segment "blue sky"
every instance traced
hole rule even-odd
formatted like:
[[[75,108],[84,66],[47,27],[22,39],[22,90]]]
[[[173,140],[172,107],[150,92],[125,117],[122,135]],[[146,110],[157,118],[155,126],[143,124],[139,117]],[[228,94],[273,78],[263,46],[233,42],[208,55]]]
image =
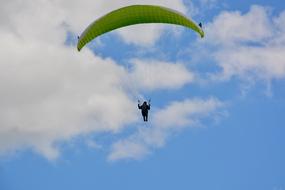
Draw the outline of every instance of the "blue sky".
[[[26,1],[24,5],[21,1],[14,0],[2,3],[0,10],[0,38],[2,43],[0,65],[0,190],[101,189],[174,189],[221,190],[225,189],[241,190],[285,190],[284,115],[285,111],[285,3],[279,0],[267,1],[248,1],[206,0],[184,1],[178,0],[90,1]],[[164,25],[143,25],[121,29],[99,37],[78,53],[76,49],[76,38],[90,22],[109,11],[123,6],[142,3],[163,5],[180,11],[199,22],[203,22],[206,35],[204,39],[200,39],[194,32],[181,27]],[[136,106],[138,99],[153,99],[149,122],[145,125]]]

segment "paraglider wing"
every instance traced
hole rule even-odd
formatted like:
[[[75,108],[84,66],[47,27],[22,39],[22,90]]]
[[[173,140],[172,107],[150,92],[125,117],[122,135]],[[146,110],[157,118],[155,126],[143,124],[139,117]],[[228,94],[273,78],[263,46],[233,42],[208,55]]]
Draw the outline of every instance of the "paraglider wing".
[[[184,26],[189,28],[199,33],[201,37],[204,37],[204,33],[201,27],[200,27],[190,19],[178,12],[174,10],[167,8],[159,6],[151,5],[132,5],[115,10],[109,13],[90,24],[78,39],[77,49],[79,51],[89,42],[95,38],[103,34],[116,29],[119,28],[131,25],[147,23],[163,23],[174,24]]]

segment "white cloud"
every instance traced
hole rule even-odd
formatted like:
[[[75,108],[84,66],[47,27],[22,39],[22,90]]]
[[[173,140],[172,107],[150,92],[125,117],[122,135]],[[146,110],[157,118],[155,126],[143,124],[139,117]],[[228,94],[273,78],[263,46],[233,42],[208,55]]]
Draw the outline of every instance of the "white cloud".
[[[262,80],[267,82],[273,79],[285,78],[285,35],[284,30],[285,18],[285,14],[283,11],[279,16],[273,17],[269,9],[265,7],[255,5],[250,8],[249,12],[243,14],[239,11],[229,12],[223,12],[215,18],[213,22],[207,25],[206,30],[206,44],[214,47],[214,50],[210,52],[210,53],[218,64],[222,69],[222,72],[214,76],[214,79],[228,80],[232,77],[236,76],[244,80]]]
[[[192,124],[195,123],[197,118],[200,118],[206,116],[210,113],[212,112],[223,105],[221,102],[215,99],[202,100],[200,99],[194,99],[192,100],[186,100],[182,102],[173,102],[166,108],[157,113],[154,117],[154,121],[155,125],[160,127],[161,128],[174,128],[172,127],[178,128],[187,126]]]
[[[193,127],[198,126],[202,119],[209,117],[213,119],[219,115],[219,109],[223,108],[226,105],[224,103],[214,98],[204,100],[202,99],[187,99],[183,101],[179,102],[173,102],[165,108],[159,110],[153,114],[153,121],[150,120],[147,126],[142,125],[135,133],[125,139],[120,140],[113,144],[111,151],[108,157],[110,161],[114,161],[124,159],[141,159],[145,156],[150,153],[153,148],[158,148],[164,146],[165,142],[172,134],[181,130],[186,127]]]
[[[206,29],[207,37],[206,35],[207,40],[211,43],[216,43],[220,45],[235,45],[236,43],[249,42],[258,42],[272,36],[272,28],[267,13],[267,9],[263,7],[257,6],[252,6],[249,12],[243,15],[240,11],[235,11],[231,12],[225,11],[221,13],[215,18],[213,22],[207,25]]]
[[[149,153],[149,151],[147,147],[143,144],[136,142],[131,141],[127,139],[128,140],[121,140],[114,144],[112,148],[113,149],[111,154],[109,156],[109,160],[131,159],[133,159],[137,160],[142,159],[145,155]]]
[[[96,149],[101,149],[104,147],[93,140],[89,139],[85,141],[87,142],[86,143],[89,148]]]
[[[58,141],[62,141],[67,140],[74,136],[90,132],[101,131],[118,131],[125,125],[135,120],[136,116],[136,111],[126,92],[121,89],[122,81],[125,71],[111,60],[106,60],[93,56],[89,51],[85,51],[79,54],[72,48],[68,48],[58,45],[48,45],[40,43],[33,44],[31,48],[29,44],[16,43],[13,49],[4,47],[0,50],[5,54],[1,57],[0,72],[0,85],[1,89],[0,96],[0,152],[4,152],[26,146],[35,148],[39,152],[52,159],[58,155],[55,144]],[[122,113],[122,108],[130,110],[126,113]],[[1,37],[5,38],[7,36],[1,32]],[[19,50],[15,47],[19,46]]]
[[[145,60],[134,59],[132,62],[132,69],[130,75],[130,80],[136,84],[136,88],[141,89],[149,90],[162,89],[177,89],[189,83],[193,82],[194,78],[194,74],[186,68],[183,64],[179,63],[174,64],[174,63],[158,61],[159,60]]]
[[[118,35],[120,35],[125,42],[129,44],[134,44],[140,46],[152,46],[158,40],[162,33],[165,27],[161,24],[138,24],[140,25],[135,25],[119,29],[116,31]]]
[[[234,50],[233,49],[229,50],[225,50],[221,52],[216,52],[216,59],[219,61],[220,65],[223,69],[222,79],[227,79],[233,76],[238,76],[244,79],[248,78],[253,79],[270,80],[274,78],[276,79],[285,78],[285,62],[284,58],[285,52],[285,47],[239,47]]]

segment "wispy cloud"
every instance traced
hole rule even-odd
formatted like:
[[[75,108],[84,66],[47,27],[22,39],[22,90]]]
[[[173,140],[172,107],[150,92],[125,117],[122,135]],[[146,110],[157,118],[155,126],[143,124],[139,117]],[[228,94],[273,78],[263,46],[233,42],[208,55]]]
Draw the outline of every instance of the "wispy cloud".
[[[141,159],[151,152],[152,149],[162,147],[170,136],[174,133],[181,131],[184,127],[195,127],[200,125],[202,120],[208,117],[213,119],[216,117],[220,117],[221,110],[226,104],[214,98],[209,99],[187,99],[183,101],[179,102],[173,102],[165,108],[161,109],[154,113],[153,119],[148,126],[142,126],[132,135],[113,144],[111,151],[108,157],[110,161],[114,161],[124,159]]]

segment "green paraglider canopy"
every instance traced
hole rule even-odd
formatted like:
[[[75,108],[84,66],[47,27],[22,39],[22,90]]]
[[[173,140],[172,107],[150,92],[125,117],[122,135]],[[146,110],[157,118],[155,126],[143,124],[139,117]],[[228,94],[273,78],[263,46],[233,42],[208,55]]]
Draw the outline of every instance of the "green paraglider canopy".
[[[103,34],[116,29],[131,25],[147,23],[164,23],[180,25],[191,29],[199,33],[202,38],[204,37],[204,32],[201,27],[200,27],[193,21],[182,14],[174,10],[165,7],[152,5],[132,5],[115,10],[109,13],[90,24],[81,35],[78,40],[77,46],[78,52],[89,42],[95,38]]]

